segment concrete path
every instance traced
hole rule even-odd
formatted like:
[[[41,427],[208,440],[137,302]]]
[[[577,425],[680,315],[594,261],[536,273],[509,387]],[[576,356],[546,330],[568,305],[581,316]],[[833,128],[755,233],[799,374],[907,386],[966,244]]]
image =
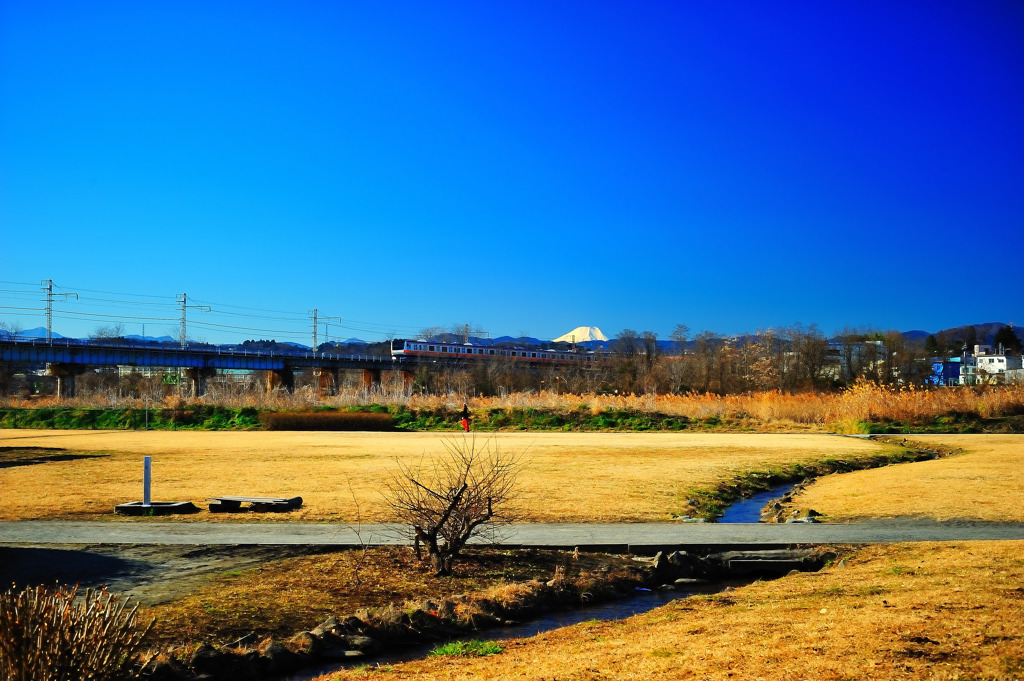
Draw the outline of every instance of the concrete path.
[[[643,554],[666,548],[685,547],[704,547],[721,550],[727,547],[748,548],[801,544],[852,544],[932,541],[1024,540],[1024,523],[941,522],[912,520],[893,520],[845,524],[691,524],[678,523],[637,524],[516,524],[503,530],[499,543],[512,547],[578,548],[586,550]],[[45,545],[88,544],[205,545],[319,545],[356,548],[362,543],[374,545],[408,544],[408,540],[398,525],[364,525],[357,529],[346,525],[288,523],[174,523],[141,520],[132,522],[23,521],[0,523],[0,543]]]

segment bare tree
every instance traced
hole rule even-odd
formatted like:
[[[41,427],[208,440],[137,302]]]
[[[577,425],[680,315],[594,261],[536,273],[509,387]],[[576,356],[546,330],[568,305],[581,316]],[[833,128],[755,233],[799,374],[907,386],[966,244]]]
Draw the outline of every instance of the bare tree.
[[[109,325],[97,327],[94,332],[90,335],[90,339],[95,340],[114,340],[123,338],[125,331],[125,326],[122,322]]]
[[[686,350],[686,344],[690,331],[689,327],[684,324],[677,324],[670,335],[671,340],[676,343],[676,350],[679,355],[684,355]]]
[[[793,328],[793,337],[794,351],[798,359],[801,378],[807,388],[819,389],[827,385],[829,344],[824,335],[816,325],[812,324],[807,328],[797,324]]]
[[[648,331],[643,331],[640,337],[643,349],[643,363],[644,373],[648,375],[652,374],[660,353],[656,332]]]
[[[11,340],[16,340],[23,329],[23,325],[19,322],[14,322],[0,321],[0,338],[5,338]]]
[[[430,326],[422,329],[417,333],[417,338],[424,340],[433,340],[437,339],[440,340],[448,331],[442,326]]]
[[[710,391],[719,359],[722,342],[713,332],[706,330],[697,334],[694,338],[694,346],[696,381],[702,382],[701,391],[706,393]]]
[[[611,344],[613,368],[616,376],[616,384],[623,393],[634,392],[641,373],[641,361],[642,347],[640,335],[634,330],[629,328],[622,330],[614,339]]]
[[[478,445],[475,435],[443,439],[446,454],[428,463],[422,461],[413,467],[399,462],[399,469],[385,484],[385,500],[402,523],[407,525],[419,559],[423,559],[421,546],[425,546],[436,576],[450,575],[455,560],[472,537],[485,534],[514,521],[516,517],[510,507],[515,497],[516,478],[522,466],[518,455],[502,453],[492,439]]]

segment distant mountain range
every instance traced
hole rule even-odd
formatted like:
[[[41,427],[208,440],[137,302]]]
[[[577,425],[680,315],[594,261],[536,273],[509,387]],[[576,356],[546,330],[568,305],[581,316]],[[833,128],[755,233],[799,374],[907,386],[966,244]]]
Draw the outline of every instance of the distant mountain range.
[[[124,338],[130,340],[134,340],[140,342],[174,342],[179,340],[168,335],[157,337],[143,336],[135,334],[125,335]]]
[[[35,328],[18,331],[17,337],[22,338],[46,338],[46,331],[45,327],[37,327]],[[56,332],[52,332],[52,338],[63,338],[65,337]]]

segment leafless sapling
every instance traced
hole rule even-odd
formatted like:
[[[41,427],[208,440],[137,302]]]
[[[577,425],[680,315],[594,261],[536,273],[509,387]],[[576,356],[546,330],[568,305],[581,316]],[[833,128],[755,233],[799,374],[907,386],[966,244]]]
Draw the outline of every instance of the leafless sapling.
[[[402,524],[407,527],[418,556],[421,560],[424,546],[436,576],[452,575],[452,565],[470,539],[475,536],[491,534],[498,528],[514,521],[515,515],[512,503],[515,498],[517,476],[522,466],[519,455],[502,452],[492,438],[479,443],[473,434],[442,439],[445,450],[444,454],[428,462],[422,458],[415,466],[399,462],[399,470],[392,475],[385,488],[386,501]]]

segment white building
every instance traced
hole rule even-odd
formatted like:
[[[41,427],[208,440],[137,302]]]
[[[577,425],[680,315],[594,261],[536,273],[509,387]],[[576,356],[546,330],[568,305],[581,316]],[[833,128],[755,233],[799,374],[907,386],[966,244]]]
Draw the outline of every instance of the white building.
[[[975,346],[976,352],[975,357],[967,359],[961,369],[960,385],[977,385],[982,384],[1005,383],[1007,379],[1007,371],[1013,371],[1022,369],[1022,357],[1018,356],[1002,354],[993,354],[991,346]]]

